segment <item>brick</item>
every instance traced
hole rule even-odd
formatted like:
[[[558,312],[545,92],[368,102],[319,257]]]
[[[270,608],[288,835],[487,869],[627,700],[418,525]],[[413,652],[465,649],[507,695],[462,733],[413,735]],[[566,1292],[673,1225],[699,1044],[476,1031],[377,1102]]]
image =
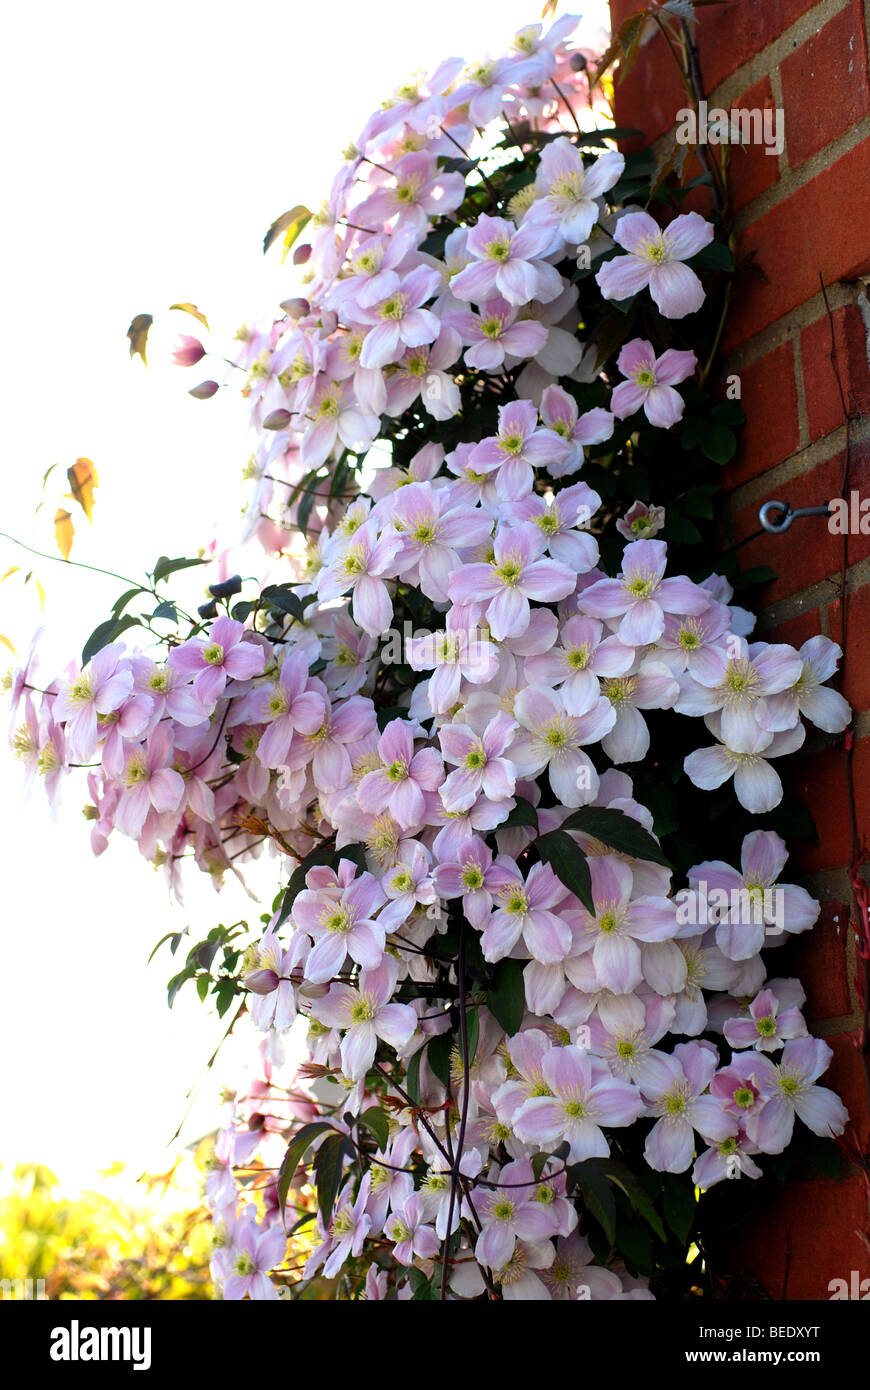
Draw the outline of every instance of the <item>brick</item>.
[[[740,551],[741,570],[767,564],[777,573],[777,579],[762,591],[761,599],[765,605],[780,600],[840,571],[843,555],[843,537],[830,533],[826,517],[820,516],[796,520],[790,530],[778,536],[764,532],[742,545]],[[793,509],[826,503],[841,493],[844,460],[842,454],[821,463],[792,479],[772,485],[763,496],[740,510],[734,519],[734,539],[736,543],[760,530],[758,512],[764,501],[776,499],[789,503]],[[870,537],[849,537],[848,544],[862,540],[870,546]]]
[[[614,91],[614,113],[617,125],[633,127],[642,131],[644,135],[623,142],[620,147],[626,151],[643,148],[659,136],[674,129],[677,112],[688,105],[688,95],[661,33],[657,32],[639,54],[627,77],[622,80],[616,68]]]
[[[816,0],[764,0],[758,3],[740,0],[739,3],[725,4],[698,11],[697,37],[705,87],[709,91],[781,34],[813,6]],[[614,30],[622,21],[642,7],[639,0],[611,0],[611,12]]]
[[[850,1279],[850,1270],[857,1270],[861,1278],[870,1276],[870,1252],[856,1231],[868,1229],[867,1189],[862,1176],[850,1176],[839,1181],[819,1179],[787,1184],[763,1209],[754,1211],[742,1221],[730,1251],[729,1267],[760,1283],[770,1298],[792,1300],[829,1299],[831,1280],[838,1278]]]
[[[785,57],[780,67],[786,123],[786,143],[789,166],[795,167],[859,122],[870,111],[870,89],[867,77],[867,54],[861,5],[856,1],[835,16],[793,53]]]
[[[770,626],[759,624],[759,634],[765,641],[787,643],[797,648],[812,637],[823,634],[820,609],[812,609],[801,613]]]
[[[870,585],[854,590],[848,597],[846,641],[842,629],[842,605],[838,598],[828,608],[828,627],[830,637],[844,648],[845,658],[842,664],[843,678],[841,689],[844,696],[856,711],[870,710]]]
[[[847,948],[849,937],[850,907],[840,902],[828,901],[822,903],[819,919],[810,931],[793,938],[794,946],[790,954],[789,967],[804,986],[808,998],[803,1012],[808,1020],[815,1021],[848,1015],[852,1010],[848,982]],[[777,956],[770,957],[770,971],[778,975],[782,972]],[[782,877],[787,881],[789,876],[787,872]]]
[[[738,242],[738,261],[753,254],[756,266],[768,277],[767,281],[749,270],[739,276],[735,306],[726,325],[724,346],[726,353],[819,292],[819,273],[827,284],[852,279],[870,270],[870,245],[868,241],[866,209],[856,191],[870,184],[870,141],[866,141],[845,154],[746,228]]]
[[[829,1087],[840,1096],[848,1111],[851,1123],[841,1141],[844,1151],[848,1156],[850,1144],[857,1135],[862,1148],[867,1146],[868,1130],[867,1095],[861,1056],[850,1037],[842,1034],[824,1039],[834,1054],[828,1070],[819,1078],[819,1084]]]
[[[814,440],[840,427],[843,422],[843,407],[834,366],[831,357],[831,322],[832,318],[837,370],[845,398],[847,415],[858,415],[870,408],[870,374],[867,333],[858,305],[846,305],[834,311],[829,319],[827,313],[803,330],[801,338],[804,389],[810,439]]]
[[[789,760],[783,765],[781,774],[786,790],[810,808],[814,815],[819,839],[818,845],[803,843],[794,849],[794,865],[803,873],[848,866],[850,856],[850,822],[846,788],[845,754],[842,747],[828,747],[818,754]]]
[[[738,433],[739,449],[736,461],[724,472],[723,481],[725,488],[735,487],[764,472],[775,463],[792,455],[799,447],[798,403],[793,344],[788,340],[740,372],[741,397],[740,403],[747,416],[746,424]]]
[[[870,739],[863,738],[856,741],[853,752],[853,778],[857,805],[858,837],[859,846],[870,845],[870,798],[867,794],[867,790],[870,785]]]
[[[767,154],[764,146],[759,144],[736,145],[730,150],[728,172],[733,208],[738,211],[776,182],[779,174],[779,162],[775,154]],[[769,110],[776,108],[769,77],[765,77],[745,91],[731,103],[730,108]]]

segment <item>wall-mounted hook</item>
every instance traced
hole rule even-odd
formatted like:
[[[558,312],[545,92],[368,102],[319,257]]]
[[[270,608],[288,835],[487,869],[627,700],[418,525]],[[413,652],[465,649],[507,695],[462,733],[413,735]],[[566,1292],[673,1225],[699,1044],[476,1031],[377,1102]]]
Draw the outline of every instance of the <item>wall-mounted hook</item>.
[[[777,500],[771,500],[762,505],[759,512],[759,521],[764,530],[772,534],[781,534],[787,531],[796,519],[806,516],[830,516],[830,507],[826,504],[819,506],[794,509],[788,503]]]

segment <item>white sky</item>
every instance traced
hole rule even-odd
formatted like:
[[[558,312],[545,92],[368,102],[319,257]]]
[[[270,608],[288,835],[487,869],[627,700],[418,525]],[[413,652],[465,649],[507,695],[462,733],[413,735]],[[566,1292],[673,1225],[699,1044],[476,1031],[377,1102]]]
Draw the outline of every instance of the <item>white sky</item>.
[[[215,533],[233,541],[243,496],[239,473],[250,451],[243,400],[228,390],[209,402],[192,401],[186,389],[210,374],[221,381],[220,363],[183,370],[169,364],[177,333],[199,334],[196,321],[167,307],[183,299],[207,312],[218,351],[243,321],[270,312],[294,289],[277,247],[263,258],[262,237],[273,218],[298,201],[315,208],[325,196],[341,155],[373,109],[408,75],[454,54],[469,59],[504,52],[515,29],[538,20],[542,0],[445,0],[414,6],[403,0],[331,0],[322,6],[263,0],[252,9],[220,0],[153,0],[146,6],[47,0],[6,10],[0,72],[6,211],[0,230],[0,379],[3,383],[1,529],[53,553],[52,522],[65,470],[79,455],[92,458],[101,475],[93,528],[79,519],[73,557],[136,577],[162,553],[191,555]],[[185,908],[170,903],[164,881],[119,834],[101,860],[93,859],[82,811],[87,785],[68,778],[58,824],[51,824],[41,788],[23,805],[20,773],[3,740],[0,750],[0,836],[5,870],[0,898],[0,1054],[3,1070],[0,1163],[42,1160],[73,1190],[117,1158],[158,1172],[167,1166],[166,1143],[183,1116],[187,1094],[224,1027],[192,993],[166,1008],[167,948],[145,969],[156,939],[189,923],[197,940],[213,925],[262,911],[230,883],[219,897],[200,873],[188,874]],[[122,590],[118,582],[27,555],[0,539],[0,568],[32,565],[48,596],[43,619],[34,589],[15,575],[0,586],[0,630],[23,652],[35,627],[46,621],[50,674],[71,659]],[[216,1089],[230,1059],[219,1062],[184,1133],[191,1140],[216,1123]],[[154,314],[146,369],[128,357],[127,325],[140,311]],[[584,34],[608,21],[605,0],[584,5]],[[34,517],[42,475],[55,462],[42,511]],[[275,863],[264,875],[270,897],[278,883]],[[196,603],[201,576],[183,590]]]

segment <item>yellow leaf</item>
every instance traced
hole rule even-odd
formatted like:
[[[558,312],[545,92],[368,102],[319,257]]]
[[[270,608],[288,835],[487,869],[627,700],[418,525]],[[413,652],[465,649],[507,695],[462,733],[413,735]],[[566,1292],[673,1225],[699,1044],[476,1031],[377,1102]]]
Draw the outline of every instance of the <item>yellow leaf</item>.
[[[48,468],[44,474],[42,480],[42,488],[44,489],[49,476],[54,470],[58,466],[56,462]]]
[[[2,634],[0,634],[0,641],[11,651],[13,655],[17,655],[16,648],[10,640]]]
[[[190,302],[180,302],[170,306],[170,310],[178,310],[183,311],[191,315],[204,325],[207,331],[210,331],[208,321],[206,317],[195,305]]]
[[[272,223],[264,239],[263,250],[265,254],[277,238],[284,233],[284,256],[290,248],[298,235],[313,215],[304,205],[298,205],[283,214]]]
[[[133,319],[127,331],[127,335],[130,341],[130,358],[137,354],[141,357],[143,364],[147,366],[146,353],[146,348],[148,333],[153,322],[153,317],[149,314],[138,314]]]
[[[20,571],[20,567],[12,565],[14,566],[9,567],[5,573],[0,578],[0,582],[2,582],[13,574]]]
[[[45,591],[40,581],[34,578],[34,583],[39,595],[41,611],[44,610],[45,602]]]
[[[67,495],[77,501],[84,511],[89,521],[91,521],[94,502],[94,490],[99,484],[97,471],[91,460],[84,458],[79,458],[72,467],[67,469],[67,475],[72,491]]]
[[[541,15],[542,19],[546,19],[549,14],[554,14],[557,8],[558,0],[546,0]]]
[[[74,537],[74,526],[69,512],[59,508],[56,513],[54,523],[57,545],[64,559],[69,559]]]

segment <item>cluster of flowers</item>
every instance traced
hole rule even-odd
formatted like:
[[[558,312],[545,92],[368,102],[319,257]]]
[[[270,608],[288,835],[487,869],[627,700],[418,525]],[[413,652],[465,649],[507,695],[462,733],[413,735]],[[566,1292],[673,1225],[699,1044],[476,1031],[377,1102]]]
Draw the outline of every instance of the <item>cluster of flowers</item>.
[[[689,872],[690,893],[717,882],[746,890],[730,907],[681,919],[669,869],[568,828],[590,863],[592,911],[533,853],[537,835],[561,828],[574,807],[606,807],[653,831],[626,770],[649,750],[648,709],[702,717],[715,742],[686,758],[685,773],[701,789],[730,779],[744,808],[765,813],[783,796],[773,760],[801,746],[806,719],[828,732],[846,727],[849,707],[829,686],[840,650],[823,636],[793,648],[748,640],[753,625],[723,578],[667,577],[660,511],[637,505],[618,524],[627,541],[618,575],[605,575],[591,528],[602,498],[580,478],[585,450],[639,410],[658,429],[678,421],[695,355],[636,339],[621,348],[610,406],[581,413],[561,381],[594,377],[575,332],[577,287],[560,269],[587,240],[615,251],[595,275],[605,299],[648,293],[666,318],[697,311],[705,291],[687,260],[712,239],[713,226],[692,212],[662,228],[645,212],[606,207],[624,164],[613,150],[588,158],[565,132],[567,98],[586,99],[585,54],[567,47],[574,19],[520,31],[512,55],[467,68],[457,59],[397,93],[365,126],[314,222],[306,298],[286,302],[287,318],[245,334],[237,349],[258,441],[248,521],[305,608],[274,629],[225,615],[171,649],[164,664],[114,643],[37,694],[30,662],[12,677],[16,752],[52,795],[70,765],[90,763],[92,846],[99,854],[116,828],[178,881],[185,852],[217,878],[268,841],[292,866],[324,842],[335,855],[307,869],[304,888],[245,955],[242,976],[255,1024],[266,1036],[258,1070],[221,1135],[207,1189],[221,1237],[213,1268],[226,1298],[278,1296],[268,1273],[284,1258],[286,1211],[272,1182],[259,1206],[247,1201],[233,1170],[259,1160],[276,1171],[292,1125],[328,1116],[310,1149],[345,1135],[344,1181],[331,1215],[321,1213],[305,1277],[367,1267],[366,1296],[412,1297],[411,1270],[429,1271],[448,1241],[451,1296],[636,1298],[650,1295],[618,1262],[593,1263],[565,1166],[609,1155],[613,1131],[652,1119],[643,1154],[650,1167],[708,1186],[789,1143],[795,1114],[818,1135],[843,1131],[843,1104],[817,1082],[831,1052],[806,1032],[797,980],[767,979],[761,950],[811,926],[819,909],[803,890],[785,886],[784,931],[771,938],[752,911],[778,883],[786,848],[773,831],[747,837],[742,873],[715,862]],[[521,961],[526,1015],[510,1036],[478,995],[473,1046],[453,1049],[449,1102],[423,1048],[450,1029],[458,974],[439,997],[438,939],[461,917],[487,964]],[[508,205],[462,226],[460,210],[478,174],[449,167],[502,112],[548,136],[534,174]],[[401,659],[420,677],[398,709],[385,709],[381,640],[408,589],[423,595],[444,628],[411,638]],[[437,425],[406,468],[382,468],[359,496],[347,452],[360,456],[417,398]],[[462,384],[508,372],[517,391],[499,407],[497,433],[444,450],[436,427],[460,411]],[[308,1017],[309,1078],[279,1090],[280,1040],[300,1014]],[[389,1120],[389,1142],[364,1149],[357,1118],[374,1106]],[[434,218],[456,215],[441,256],[425,248]],[[400,1085],[414,1058],[420,1104]],[[522,797],[538,826],[509,817]],[[595,746],[611,764],[601,773],[587,750]],[[307,550],[297,532],[306,493]],[[279,487],[294,498],[270,514]]]

